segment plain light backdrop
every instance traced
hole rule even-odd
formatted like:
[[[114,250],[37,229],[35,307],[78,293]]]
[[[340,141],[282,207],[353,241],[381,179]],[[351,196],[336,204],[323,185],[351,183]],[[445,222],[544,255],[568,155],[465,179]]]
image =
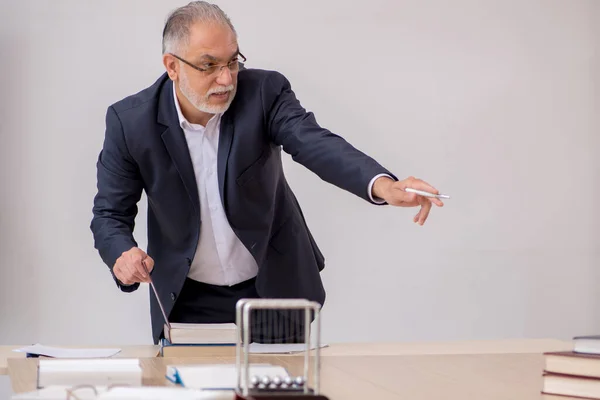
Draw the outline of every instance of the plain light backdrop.
[[[279,70],[289,78],[300,100],[324,126],[341,135],[403,178],[413,174],[452,196],[443,209],[434,209],[423,228],[411,223],[416,210],[373,206],[326,183],[287,156],[284,168],[328,264],[322,275],[329,295],[323,313],[323,338],[326,342],[455,340],[526,337],[568,337],[600,332],[600,216],[597,203],[600,195],[600,2],[592,0],[374,0],[358,4],[342,1],[218,0],[235,23],[248,67]],[[147,285],[130,295],[118,291],[94,247],[89,225],[96,180],[95,163],[103,141],[105,112],[109,105],[152,84],[161,73],[161,31],[167,13],[184,2],[135,0],[83,1],[1,0],[0,13],[0,344],[151,344]],[[135,236],[143,248],[146,244],[146,198],[142,198]]]

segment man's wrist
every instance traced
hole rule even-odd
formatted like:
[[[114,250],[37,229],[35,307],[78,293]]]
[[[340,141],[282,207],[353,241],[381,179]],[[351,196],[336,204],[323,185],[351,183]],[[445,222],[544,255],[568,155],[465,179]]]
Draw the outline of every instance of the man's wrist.
[[[374,198],[382,199],[385,200],[386,194],[391,186],[395,181],[389,176],[385,175],[377,178],[373,184],[372,190],[372,194]]]

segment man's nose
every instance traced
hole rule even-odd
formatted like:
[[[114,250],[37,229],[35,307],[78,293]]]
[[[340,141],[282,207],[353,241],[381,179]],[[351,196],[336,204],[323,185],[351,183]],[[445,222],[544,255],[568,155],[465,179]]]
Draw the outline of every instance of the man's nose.
[[[217,77],[216,82],[221,85],[226,86],[230,85],[233,81],[231,72],[228,67],[223,67],[219,72],[218,76]]]

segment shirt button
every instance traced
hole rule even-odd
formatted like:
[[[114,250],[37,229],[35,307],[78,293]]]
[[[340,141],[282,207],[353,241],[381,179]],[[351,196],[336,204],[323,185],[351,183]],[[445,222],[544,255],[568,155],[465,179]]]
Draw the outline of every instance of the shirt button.
[[[171,298],[174,302],[176,298],[176,297],[175,293],[171,292],[173,293],[170,293]]]

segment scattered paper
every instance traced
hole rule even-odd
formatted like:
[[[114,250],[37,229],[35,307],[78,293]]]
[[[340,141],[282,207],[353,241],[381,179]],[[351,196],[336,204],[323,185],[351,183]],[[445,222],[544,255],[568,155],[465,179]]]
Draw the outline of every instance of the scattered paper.
[[[68,394],[67,389],[71,389],[71,386],[66,386],[51,386],[33,391],[21,393],[13,394],[10,400],[55,400],[68,398]],[[97,395],[95,394],[93,389],[85,387],[77,390],[77,391],[73,393],[77,395],[77,399],[84,400],[93,400],[97,399]],[[101,393],[107,389],[96,387],[96,392]]]
[[[121,387],[112,389],[97,398],[100,400],[188,400],[233,400],[236,398],[235,394],[231,391],[215,390],[217,391],[203,390],[198,390],[182,388],[158,387],[159,386],[151,387],[146,387],[130,388]]]
[[[92,349],[80,348],[64,348],[45,346],[37,344],[34,345],[12,350],[20,353],[21,352],[37,355],[58,358],[106,358],[111,357],[120,352],[122,349],[114,348],[96,348]]]
[[[79,400],[191,400],[235,400],[235,394],[231,391],[226,391],[220,390],[216,391],[198,390],[176,387],[162,387],[156,386],[134,387],[117,387],[110,389],[104,386],[96,386],[97,396],[91,388],[83,387],[73,392]],[[68,397],[67,389],[72,388],[68,386],[50,386],[45,388],[25,393],[13,394],[11,400],[63,400]]]
[[[306,350],[306,344],[299,343],[299,344],[294,343],[288,344],[273,344],[251,343],[249,347],[249,352],[259,354],[289,354],[303,352]],[[327,344],[321,344],[319,348],[327,347]],[[311,350],[315,349],[317,345],[311,345]]]

